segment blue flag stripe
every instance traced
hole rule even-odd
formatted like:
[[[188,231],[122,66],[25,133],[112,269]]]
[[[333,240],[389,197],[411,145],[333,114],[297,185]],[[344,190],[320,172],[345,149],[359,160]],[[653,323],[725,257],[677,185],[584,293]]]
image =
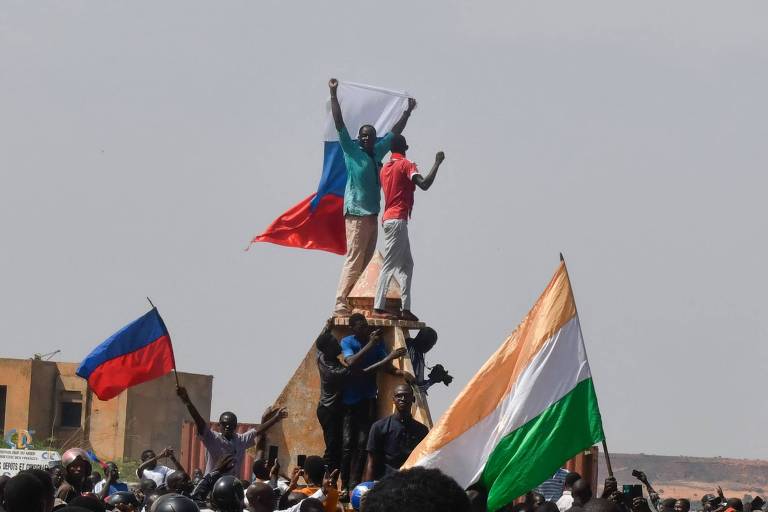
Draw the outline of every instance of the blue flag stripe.
[[[156,308],[122,328],[94,349],[79,366],[76,373],[83,378],[88,379],[91,373],[99,366],[110,360],[138,350],[152,343],[162,336],[169,334],[165,325]]]
[[[338,195],[343,197],[345,191],[347,176],[347,171],[341,147],[339,141],[325,141],[324,146],[323,169],[316,195],[311,204],[312,211],[314,210],[322,197],[328,194]]]

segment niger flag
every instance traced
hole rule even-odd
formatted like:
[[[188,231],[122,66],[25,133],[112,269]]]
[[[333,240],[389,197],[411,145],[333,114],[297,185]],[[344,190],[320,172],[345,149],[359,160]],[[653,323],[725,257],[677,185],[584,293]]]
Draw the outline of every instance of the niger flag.
[[[565,265],[562,261],[552,280],[519,326],[483,366],[405,463],[404,467],[419,466],[439,468],[466,488],[479,480],[489,492],[488,510],[494,511],[530,490],[551,476],[565,461],[604,438],[602,423],[570,283]]]

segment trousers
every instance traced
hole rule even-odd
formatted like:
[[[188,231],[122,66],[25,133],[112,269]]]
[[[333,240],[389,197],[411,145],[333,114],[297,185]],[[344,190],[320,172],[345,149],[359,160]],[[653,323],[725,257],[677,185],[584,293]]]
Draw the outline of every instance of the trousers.
[[[341,467],[342,444],[344,412],[341,407],[337,407],[331,408],[318,404],[316,413],[323,432],[323,436],[325,444],[325,450],[323,458],[330,472]]]
[[[376,246],[378,232],[377,215],[361,216],[346,215],[345,219],[347,250],[345,261],[341,273],[337,290],[335,312],[340,313],[349,313],[349,308],[347,297],[365,268],[373,257]]]
[[[343,421],[343,434],[341,476],[343,488],[349,490],[354,489],[360,482],[367,458],[367,444],[368,436],[375,415],[376,399],[364,399],[354,405],[345,405]]]
[[[393,276],[400,286],[402,307],[403,310],[410,310],[411,304],[411,286],[414,263],[411,253],[407,220],[403,219],[393,219],[384,221],[383,225],[384,237],[384,250],[383,263],[376,290],[374,305],[375,309],[385,309],[386,297],[390,281]]]

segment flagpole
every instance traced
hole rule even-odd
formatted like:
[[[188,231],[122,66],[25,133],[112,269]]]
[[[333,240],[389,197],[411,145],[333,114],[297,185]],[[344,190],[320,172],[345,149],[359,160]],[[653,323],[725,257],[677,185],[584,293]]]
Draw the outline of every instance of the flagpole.
[[[173,373],[175,378],[176,384],[177,389],[180,388],[180,384],[178,374],[176,367],[175,356],[173,353],[173,347],[171,343],[171,350],[173,362]],[[147,299],[152,308],[156,310],[157,309],[156,307],[148,296],[147,295]]]
[[[571,293],[574,298],[574,307],[577,318],[579,317],[578,310],[576,303],[575,296],[565,260],[562,251],[559,255],[571,290]],[[604,453],[609,477],[614,477],[610,457],[605,438],[605,432],[603,435],[602,445]],[[578,325],[581,338],[583,343],[584,338],[579,319]],[[585,357],[588,363],[588,357],[585,349]],[[594,376],[593,381],[594,383]]]

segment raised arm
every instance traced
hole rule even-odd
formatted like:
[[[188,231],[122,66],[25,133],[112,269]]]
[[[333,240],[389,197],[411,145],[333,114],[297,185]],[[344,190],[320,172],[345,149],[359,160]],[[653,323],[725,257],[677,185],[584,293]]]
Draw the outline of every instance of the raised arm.
[[[169,458],[173,464],[175,469],[180,471],[185,472],[184,468],[178,461],[175,457],[173,449],[171,447],[167,447],[159,454],[154,457],[149,459],[144,462],[137,468],[136,473],[139,478],[143,478],[143,474],[144,470],[148,468],[152,463],[157,461],[162,458]]]
[[[156,455],[155,457],[148,459],[137,467],[136,472],[136,474],[139,479],[142,479],[144,470],[148,468],[152,463],[157,461],[160,457],[160,455]]]
[[[198,434],[202,436],[208,428],[207,423],[202,417],[188,396],[187,390],[183,387],[179,386],[177,389],[177,394],[186,406],[196,425]]]
[[[414,183],[420,188],[425,191],[429,189],[434,181],[436,177],[437,172],[445,157],[444,152],[439,151],[436,155],[434,164],[429,172],[425,178],[419,174],[414,174],[413,179]]]
[[[136,474],[139,479],[142,479],[144,470],[148,468],[148,466],[159,459],[159,456],[156,456],[156,457],[148,459],[139,466],[136,471]]]
[[[280,421],[282,421],[288,415],[286,407],[282,407],[266,421],[261,424],[256,430],[258,435],[260,435]]]
[[[166,453],[167,457],[172,463],[175,470],[180,471],[186,473],[184,466],[176,459],[174,450],[170,447],[168,447],[163,451]]]
[[[103,486],[97,494],[97,496],[102,502],[109,494],[110,486],[117,482],[117,474],[109,464],[106,469],[105,479],[104,477],[105,482]]]
[[[376,329],[370,334],[368,343],[364,346],[356,353],[344,359],[345,363],[350,367],[353,367],[362,362],[364,355],[372,350],[380,341],[382,332],[381,329]]]
[[[386,366],[385,364],[384,371],[394,376],[403,378],[408,384],[415,384],[415,376],[408,371],[396,368],[390,360]]]
[[[391,129],[391,132],[395,134],[401,134],[404,129],[413,110],[416,108],[417,104],[416,100],[413,98],[408,98],[408,106],[400,118]]]
[[[395,359],[402,357],[407,353],[407,349],[404,347],[399,347],[390,352],[386,357],[379,361],[363,369],[363,373],[368,373],[373,372],[383,367],[387,368],[392,367],[391,362]]]
[[[392,361],[407,354],[407,349],[404,347],[400,347],[395,349],[380,361],[369,366],[364,369],[363,372],[367,373],[381,369],[386,372],[394,376],[401,377],[410,384],[415,384],[415,377],[409,372],[395,367],[392,363]]]
[[[634,470],[632,473],[640,482],[646,486],[650,501],[654,509],[658,511],[659,506],[660,498],[658,494],[652,486],[646,474],[642,471]]]
[[[334,78],[330,78],[328,86],[329,85],[331,100],[331,110],[334,121],[335,126],[337,131],[341,131],[344,127],[344,123],[343,119],[340,105],[337,96],[338,80]]]

